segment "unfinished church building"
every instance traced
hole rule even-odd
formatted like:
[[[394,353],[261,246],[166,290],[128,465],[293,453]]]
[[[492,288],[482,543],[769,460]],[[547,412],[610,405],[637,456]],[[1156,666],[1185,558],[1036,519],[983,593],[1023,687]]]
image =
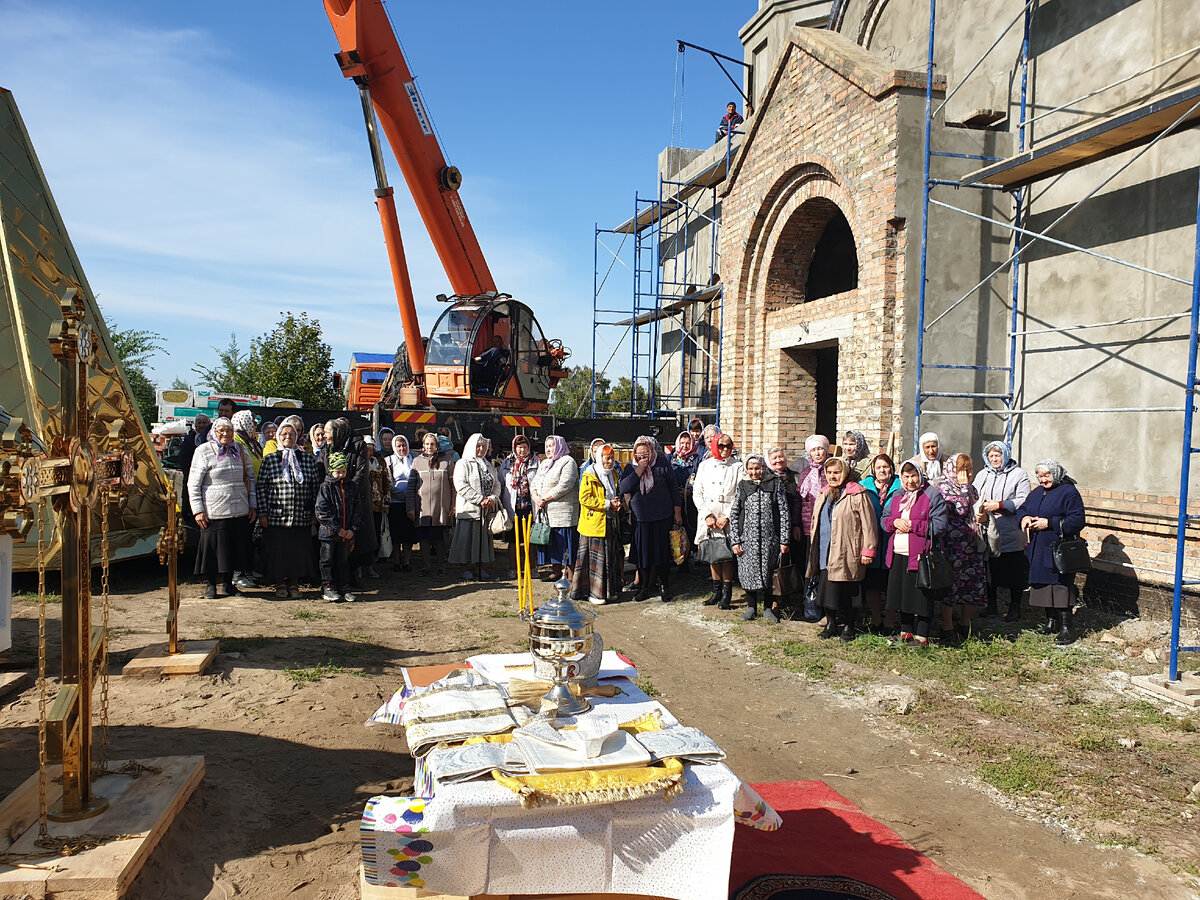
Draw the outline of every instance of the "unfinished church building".
[[[1100,563],[1089,579],[1087,596],[1152,601],[1173,579],[1200,152],[1200,23],[1191,0],[970,0],[939,4],[933,34],[928,188],[925,171],[926,77],[931,28],[929,0],[765,0],[741,32],[752,111],[725,173],[726,147],[663,154],[659,173],[681,185],[716,180],[712,218],[670,227],[671,235],[689,235],[693,265],[710,240],[724,295],[720,315],[720,422],[747,449],[781,443],[800,456],[807,434],[862,430],[874,449],[894,444],[898,460],[912,455],[916,429],[939,433],[944,451],[969,451],[978,465],[985,443],[1009,435],[1022,465],[1057,457],[1077,481],[1090,510],[1087,536]],[[667,290],[681,251],[662,244],[663,286]],[[1188,541],[1188,573],[1200,576],[1200,544]]]

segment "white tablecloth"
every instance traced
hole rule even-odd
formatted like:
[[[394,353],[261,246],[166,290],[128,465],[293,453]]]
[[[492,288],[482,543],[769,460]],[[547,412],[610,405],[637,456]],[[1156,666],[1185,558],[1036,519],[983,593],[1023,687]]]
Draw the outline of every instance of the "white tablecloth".
[[[514,793],[490,780],[435,786],[431,798],[374,797],[367,803],[361,825],[362,851],[366,879],[373,884],[410,886],[448,894],[625,893],[657,895],[682,900],[722,900],[726,898],[735,819],[768,830],[779,826],[776,814],[725,765],[688,765],[683,791],[668,802],[659,795],[607,804],[524,809]],[[630,721],[658,709],[667,728],[680,724],[665,708],[627,681],[620,683],[626,694],[613,698],[592,698],[595,706],[612,709],[620,721]]]

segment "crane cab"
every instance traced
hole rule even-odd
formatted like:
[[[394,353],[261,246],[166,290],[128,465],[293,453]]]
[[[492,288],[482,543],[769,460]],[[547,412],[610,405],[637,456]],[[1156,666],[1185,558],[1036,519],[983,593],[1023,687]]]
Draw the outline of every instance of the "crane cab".
[[[425,389],[430,401],[439,406],[470,406],[480,408],[540,411],[546,408],[551,388],[567,374],[561,365],[569,353],[559,341],[548,341],[528,306],[502,293],[455,299],[433,326],[425,353]]]

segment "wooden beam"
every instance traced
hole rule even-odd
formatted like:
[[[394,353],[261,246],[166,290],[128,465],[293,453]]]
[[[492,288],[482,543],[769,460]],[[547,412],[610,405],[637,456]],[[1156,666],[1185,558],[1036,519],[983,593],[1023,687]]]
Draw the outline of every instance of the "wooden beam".
[[[1074,169],[1148,142],[1160,134],[1177,120],[1184,117],[1176,131],[1195,126],[1200,120],[1200,85],[1194,85],[1129,111],[1109,116],[1080,128],[1023,153],[968,174],[961,181],[962,185],[986,184],[997,185],[1008,190]]]

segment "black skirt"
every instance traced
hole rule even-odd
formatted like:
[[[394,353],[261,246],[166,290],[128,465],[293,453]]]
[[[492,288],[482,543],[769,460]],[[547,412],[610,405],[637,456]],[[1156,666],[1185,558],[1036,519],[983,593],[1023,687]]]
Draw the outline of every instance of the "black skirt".
[[[933,597],[917,587],[917,570],[909,570],[908,566],[909,556],[894,553],[888,581],[886,609],[920,617],[931,617],[934,610]]]
[[[827,576],[827,570],[821,570],[819,577],[817,596],[818,602],[824,609],[834,611],[847,611],[851,609],[860,610],[864,607],[864,581],[842,582],[830,581]]]
[[[670,546],[670,531],[673,523],[671,518],[648,522],[635,519],[630,557],[638,569],[646,569],[656,566],[674,566],[674,561]]]
[[[403,504],[394,503],[389,507],[388,518],[391,538],[394,546],[409,547],[419,541],[415,523],[410,519]]]
[[[268,527],[263,530],[260,562],[268,583],[277,583],[290,579],[315,579],[316,568],[309,525],[289,527]]]
[[[207,527],[201,531],[197,553],[194,574],[214,579],[219,575],[229,575],[235,571],[245,571],[249,568],[251,528],[247,515],[231,518],[209,519]]]

